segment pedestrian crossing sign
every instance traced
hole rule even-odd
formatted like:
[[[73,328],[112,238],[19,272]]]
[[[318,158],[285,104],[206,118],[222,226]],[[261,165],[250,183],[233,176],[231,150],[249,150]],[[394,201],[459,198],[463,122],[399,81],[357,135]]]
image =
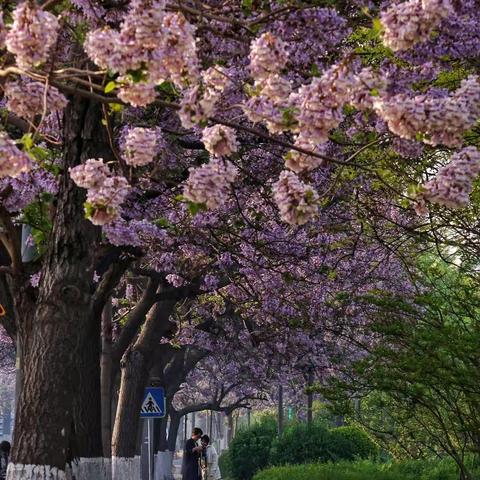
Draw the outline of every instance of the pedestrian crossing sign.
[[[140,413],[140,418],[160,418],[165,417],[165,400],[164,389],[160,387],[149,387],[145,389],[145,390]]]

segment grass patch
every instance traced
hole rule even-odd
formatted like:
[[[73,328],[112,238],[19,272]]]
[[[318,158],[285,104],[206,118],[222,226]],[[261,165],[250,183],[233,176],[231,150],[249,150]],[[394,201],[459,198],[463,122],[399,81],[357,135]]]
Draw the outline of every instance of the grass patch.
[[[413,461],[381,464],[370,461],[348,462],[321,464],[312,464],[272,467],[258,473],[253,480],[458,480],[457,468],[450,459],[438,461]],[[480,479],[478,469],[473,478]]]

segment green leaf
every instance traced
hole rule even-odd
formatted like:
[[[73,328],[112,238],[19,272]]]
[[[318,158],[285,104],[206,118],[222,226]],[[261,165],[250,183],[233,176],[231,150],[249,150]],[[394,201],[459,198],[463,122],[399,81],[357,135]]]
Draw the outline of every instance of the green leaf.
[[[152,223],[161,228],[167,228],[172,226],[172,225],[165,217],[161,217],[157,219]]]
[[[202,203],[188,202],[188,208],[190,213],[194,216],[200,212],[208,210],[205,203]]]
[[[107,83],[104,89],[105,94],[106,93],[109,93],[113,91],[117,86],[116,82],[115,81],[111,81]]]

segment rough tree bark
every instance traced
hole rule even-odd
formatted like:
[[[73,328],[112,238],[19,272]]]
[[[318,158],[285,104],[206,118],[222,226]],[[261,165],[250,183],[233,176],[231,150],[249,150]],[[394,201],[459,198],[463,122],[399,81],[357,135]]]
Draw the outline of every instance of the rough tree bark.
[[[105,458],[111,458],[111,448],[112,426],[111,420],[112,412],[112,358],[112,307],[110,299],[105,306],[102,315],[102,339],[101,362],[101,411],[103,454]]]
[[[179,298],[172,297],[161,301],[154,306],[148,314],[147,319],[137,340],[125,353],[121,362],[121,385],[112,441],[112,476],[114,480],[122,480],[126,478],[139,478],[140,465],[139,459],[135,458],[136,448],[135,440],[139,422],[139,416],[144,388],[147,384],[153,356],[155,349],[163,335],[171,328],[169,319]]]
[[[12,459],[7,476],[8,480],[52,480],[65,478],[65,467],[74,415],[73,399],[80,383],[79,366],[83,365],[82,349],[85,344],[85,332],[90,332],[92,317],[91,301],[95,246],[99,231],[84,216],[83,205],[85,194],[70,181],[68,169],[81,163],[89,157],[95,157],[104,150],[104,135],[99,106],[74,96],[66,109],[64,131],[65,145],[57,204],[49,246],[44,258],[38,297],[32,306],[31,298],[22,291],[16,293],[16,316],[18,320],[24,358],[24,378],[17,411]]]

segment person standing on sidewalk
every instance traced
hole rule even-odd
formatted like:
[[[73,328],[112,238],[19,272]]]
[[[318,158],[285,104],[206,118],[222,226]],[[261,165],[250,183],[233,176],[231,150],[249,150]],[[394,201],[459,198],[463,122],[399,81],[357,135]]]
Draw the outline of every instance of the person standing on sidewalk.
[[[210,442],[210,437],[207,435],[202,435],[201,440],[202,446],[204,450],[205,464],[203,470],[203,480],[221,480],[221,474],[220,469],[218,463],[218,454],[214,446]]]
[[[196,443],[202,437],[203,432],[200,428],[194,427],[191,438],[186,442],[183,455],[182,480],[201,480],[201,475],[199,459],[203,448]]]

